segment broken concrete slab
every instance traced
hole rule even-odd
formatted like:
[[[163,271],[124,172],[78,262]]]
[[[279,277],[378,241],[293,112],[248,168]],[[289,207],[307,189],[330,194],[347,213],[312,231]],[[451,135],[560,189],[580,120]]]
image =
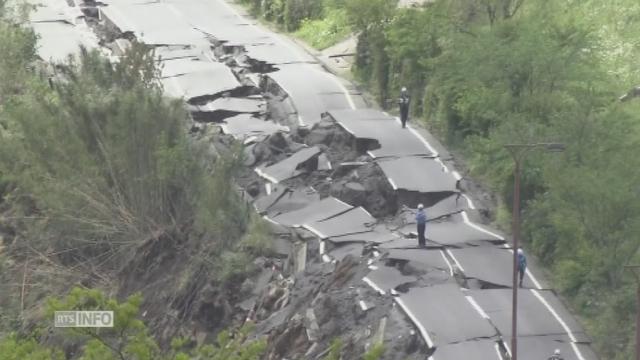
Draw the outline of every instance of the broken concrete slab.
[[[361,233],[346,235],[330,237],[328,240],[333,243],[340,244],[338,243],[359,242],[381,244],[399,239],[399,235],[395,234],[389,230],[382,224],[378,224],[369,231]]]
[[[513,253],[506,249],[488,245],[486,246],[480,246],[461,249],[452,249],[448,250],[467,278],[473,278],[485,282],[487,286],[511,287],[512,283]],[[530,281],[524,281],[525,285],[532,285]]]
[[[284,180],[298,176],[308,170],[313,170],[317,169],[317,158],[321,151],[319,148],[314,146],[314,147],[305,148],[295,153],[286,159],[270,166],[256,168],[255,171],[262,177],[276,184]],[[314,160],[316,160],[315,164],[305,169],[305,165]]]
[[[417,237],[412,238],[402,237],[395,240],[383,243],[378,246],[381,249],[418,249],[418,241]],[[433,243],[427,242],[427,248],[432,248],[439,249],[443,246],[436,244],[435,246]]]
[[[367,211],[360,207],[356,207],[328,219],[312,222],[305,223],[304,227],[313,232],[322,239],[339,236],[366,232],[370,231],[377,221]]]
[[[254,44],[244,44],[244,49],[246,52],[246,56],[255,61],[261,62],[265,64],[276,65],[281,65],[303,63],[308,63],[312,64],[317,63],[317,60],[309,54],[297,50],[293,51],[289,50],[283,43],[272,38],[272,43]]]
[[[425,265],[430,268],[435,268],[449,272],[451,268],[451,264],[445,258],[441,250],[408,249],[389,249],[385,259],[390,260],[408,261]]]
[[[353,207],[332,197],[327,197],[317,202],[311,203],[301,209],[279,215],[272,218],[272,220],[283,225],[293,227],[299,227],[307,223],[328,218],[346,211]]]
[[[455,214],[468,209],[468,203],[466,199],[459,194],[454,194],[439,201],[433,205],[426,207],[425,212],[429,221],[450,215]],[[417,210],[404,206],[399,213],[398,218],[403,224],[415,224],[415,215]]]
[[[69,55],[78,55],[81,46],[90,49],[98,48],[98,41],[94,34],[86,27],[82,27],[70,24],[66,22],[37,22],[31,24],[35,33],[39,36],[38,43],[37,53],[41,60],[58,63],[66,61]]]
[[[223,64],[204,59],[182,58],[164,61],[160,62],[161,72],[161,81],[164,87],[165,93],[170,96],[179,97],[184,97],[187,101],[200,102],[205,101],[209,98],[215,98],[224,93],[239,93],[245,90],[246,86],[242,85],[238,80],[232,70]]]
[[[397,268],[386,266],[380,264],[376,269],[371,271],[363,280],[368,283],[374,283],[378,291],[383,291],[387,293],[392,290],[396,290],[399,286],[417,281],[417,277],[403,275]]]
[[[122,1],[111,1],[109,5],[100,7],[100,17],[106,22],[124,32],[132,32],[142,42],[151,45],[184,45],[197,44],[204,46],[208,43],[203,34],[193,29],[191,25],[187,22],[171,4],[154,2],[138,3],[130,3]]]
[[[187,105],[187,110],[193,112],[214,113],[212,112],[222,111],[238,113],[244,113],[255,114],[264,113],[266,109],[266,104],[264,100],[244,97],[221,97],[202,105]]]
[[[292,190],[282,186],[272,187],[271,194],[257,199],[254,204],[257,210],[261,213],[267,213],[272,217],[302,209],[310,204],[321,201],[320,200],[319,194],[311,189],[298,189]]]
[[[342,109],[348,109],[352,107],[353,101],[352,97],[356,96],[344,92],[342,83],[333,75],[325,71],[320,67],[316,65],[306,64],[299,64],[284,67],[277,71],[267,75],[268,79],[277,85],[285,93],[292,98],[294,104],[298,115],[299,125],[311,126],[321,120],[321,114],[329,110]],[[330,93],[339,96],[328,96]],[[314,86],[309,86],[309,84],[314,84]]]
[[[223,133],[231,135],[236,139],[241,140],[246,140],[256,136],[256,140],[261,140],[270,135],[280,132],[289,132],[290,128],[278,124],[269,120],[264,120],[256,117],[251,114],[241,114],[225,119],[225,123],[220,125]]]
[[[158,62],[161,63],[166,61],[182,59],[192,59],[190,60],[202,59],[204,56],[205,49],[189,46],[159,46],[154,49],[154,54]]]
[[[444,167],[437,161],[429,158],[419,157],[402,157],[397,159],[379,160],[377,162],[394,189],[422,193],[453,193],[457,192],[456,185],[456,179],[449,173],[444,171]]]
[[[225,74],[230,72],[235,80],[235,75],[223,64],[202,58],[176,58],[178,59],[166,60],[158,63],[161,78],[169,78],[193,73],[222,71],[226,69]]]
[[[328,112],[329,116],[348,132],[358,139],[365,139],[374,140],[379,146],[368,149],[368,154],[374,158],[387,157],[416,156],[432,156],[433,154],[422,140],[408,129],[404,129],[397,123],[395,119],[383,113],[369,109],[364,110],[332,110]]]
[[[440,346],[438,347],[432,357],[435,360],[457,360],[464,359],[485,360],[504,360],[500,353],[500,349],[497,342],[494,340],[475,340],[473,341],[467,341],[455,344]],[[544,359],[544,357],[540,357],[537,359]],[[518,356],[520,357],[520,350]]]
[[[497,331],[474,307],[468,300],[457,284],[445,284],[421,288],[413,288],[406,294],[401,294],[396,300],[409,315],[414,322],[418,321],[422,335],[430,345],[440,346],[483,338],[488,339],[497,336]]]
[[[559,320],[556,315],[567,325],[572,337],[581,342],[586,342],[590,339],[585,336],[584,331],[551,291],[541,291],[522,289],[518,292],[519,308],[518,335],[523,336],[569,335]],[[507,338],[511,337],[512,289],[491,289],[489,290],[474,290],[467,292],[488,316],[503,336]],[[545,303],[553,307],[555,314],[551,312]]]
[[[447,246],[461,246],[466,244],[477,245],[482,245],[488,242],[504,242],[504,240],[496,234],[490,232],[475,224],[466,221],[464,215],[454,215],[445,219],[431,222],[428,222],[425,231],[428,243],[432,243]],[[397,230],[402,234],[415,236],[417,230],[415,224],[409,224]]]

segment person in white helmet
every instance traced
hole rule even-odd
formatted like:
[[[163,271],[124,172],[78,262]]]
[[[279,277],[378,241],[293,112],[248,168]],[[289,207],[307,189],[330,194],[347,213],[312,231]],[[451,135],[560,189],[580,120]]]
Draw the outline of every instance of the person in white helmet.
[[[556,349],[551,357],[548,358],[548,360],[564,360],[561,356],[560,350],[558,349]]]
[[[400,111],[400,117],[403,129],[404,128],[406,127],[406,123],[408,120],[409,114],[410,102],[411,100],[406,87],[402,87],[400,97],[398,100]]]

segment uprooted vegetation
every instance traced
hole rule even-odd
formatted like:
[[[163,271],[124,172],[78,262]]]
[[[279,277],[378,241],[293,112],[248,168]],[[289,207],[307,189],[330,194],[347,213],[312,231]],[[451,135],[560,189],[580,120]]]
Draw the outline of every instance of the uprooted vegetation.
[[[197,333],[200,339],[214,335],[237,320],[230,304],[241,294],[237,280],[269,264],[253,262],[251,254],[267,254],[270,234],[255,219],[252,223],[249,209],[232,182],[242,160],[241,152],[232,146],[226,154],[218,155],[207,150],[211,140],[194,142],[188,138],[185,120],[189,117],[180,101],[165,99],[158,84],[153,55],[142,45],[135,43],[129,53],[113,65],[97,52],[83,51],[78,58],[56,66],[55,74],[27,73],[10,88],[3,88],[4,105],[1,109],[0,171],[2,194],[0,205],[1,306],[0,333],[20,329],[28,331],[42,315],[35,310],[46,295],[66,292],[72,284],[104,289],[110,294],[124,297],[139,291],[145,295],[144,307],[150,329],[164,348],[174,336]],[[33,52],[22,52],[25,64],[33,61]]]

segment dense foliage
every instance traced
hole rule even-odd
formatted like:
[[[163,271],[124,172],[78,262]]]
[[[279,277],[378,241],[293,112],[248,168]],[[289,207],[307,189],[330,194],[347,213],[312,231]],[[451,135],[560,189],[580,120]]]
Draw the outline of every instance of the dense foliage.
[[[50,248],[85,257],[120,258],[128,249],[157,232],[183,228],[194,221],[200,229],[217,233],[221,240],[238,239],[244,231],[247,220],[247,211],[237,197],[232,185],[232,178],[240,163],[239,156],[222,157],[209,169],[202,164],[201,151],[188,141],[184,123],[187,115],[179,100],[172,101],[164,98],[158,81],[153,55],[142,45],[135,45],[120,62],[112,65],[97,52],[82,51],[79,57],[57,67],[56,77],[50,82],[43,78],[32,77],[19,95],[11,98],[2,111],[6,126],[0,145],[0,171],[7,179],[20,186],[11,194],[15,200],[27,196],[32,199],[31,208],[26,210],[24,220],[34,230],[32,247]]]
[[[233,333],[224,331],[219,334],[215,345],[204,345],[198,346],[178,337],[171,342],[172,348],[168,351],[163,351],[149,334],[144,322],[140,320],[139,310],[142,299],[139,295],[131,296],[123,302],[119,302],[106,296],[100,291],[80,288],[75,288],[63,299],[49,298],[46,311],[46,317],[37,326],[37,330],[26,337],[14,333],[0,341],[0,360],[33,360],[66,359],[62,348],[54,344],[43,344],[37,341],[45,332],[49,338],[62,336],[77,345],[79,358],[85,360],[183,360],[196,359],[219,360],[257,360],[266,348],[265,340],[247,340],[250,327],[245,327]],[[110,328],[51,328],[54,311],[91,310],[114,311],[114,326]]]
[[[502,145],[509,143],[558,141],[568,145],[564,154],[531,153],[527,158],[523,176],[523,213],[525,246],[547,266],[556,285],[583,318],[603,358],[622,360],[632,358],[634,299],[634,282],[623,268],[625,264],[639,263],[640,201],[640,160],[634,155],[640,151],[640,98],[621,102],[618,98],[640,83],[640,69],[634,65],[640,50],[638,41],[640,5],[634,1],[451,0],[431,2],[419,9],[398,9],[394,0],[342,0],[339,7],[345,11],[351,28],[359,39],[354,71],[358,79],[369,87],[383,107],[390,105],[401,87],[406,85],[413,95],[412,112],[454,149],[464,154],[471,176],[485,181],[500,198],[496,223],[508,230],[513,178],[513,161]]]

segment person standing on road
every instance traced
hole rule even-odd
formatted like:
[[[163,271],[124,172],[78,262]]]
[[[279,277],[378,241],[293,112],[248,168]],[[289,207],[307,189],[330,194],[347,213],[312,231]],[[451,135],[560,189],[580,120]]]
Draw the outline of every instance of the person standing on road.
[[[523,281],[526,270],[527,264],[527,260],[522,248],[518,248],[517,252],[518,256],[517,257],[517,261],[519,276],[519,287],[522,288],[523,286]]]
[[[402,87],[400,97],[398,101],[400,110],[400,117],[403,129],[404,128],[406,127],[406,123],[408,120],[409,113],[410,103],[411,100],[406,87]]]
[[[419,204],[418,209],[416,215],[417,228],[418,238],[418,244],[421,248],[426,246],[425,230],[427,218],[424,208],[423,204]]]
[[[565,360],[561,357],[560,353],[560,350],[558,349],[556,349],[551,357],[548,358],[548,360]]]

